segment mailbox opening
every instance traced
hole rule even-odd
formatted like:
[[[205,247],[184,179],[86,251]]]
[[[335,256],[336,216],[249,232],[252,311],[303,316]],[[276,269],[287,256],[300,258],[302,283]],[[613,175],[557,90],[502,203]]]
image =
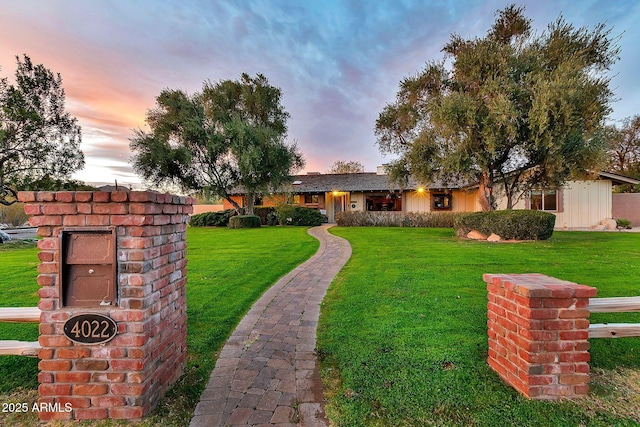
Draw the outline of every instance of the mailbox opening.
[[[62,230],[60,250],[60,285],[61,305],[69,307],[98,307],[113,306],[117,304],[116,255],[116,231],[114,227],[87,229],[69,228]]]

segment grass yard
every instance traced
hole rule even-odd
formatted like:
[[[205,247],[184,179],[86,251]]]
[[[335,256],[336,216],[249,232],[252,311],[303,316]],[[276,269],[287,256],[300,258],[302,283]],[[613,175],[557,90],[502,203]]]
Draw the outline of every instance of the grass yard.
[[[188,364],[185,373],[159,405],[152,415],[137,425],[144,426],[187,426],[215,363],[217,353],[238,322],[262,293],[280,278],[315,253],[319,242],[307,234],[307,227],[263,227],[259,229],[189,228],[187,233],[188,279],[187,289],[188,319]],[[0,280],[1,306],[34,306],[38,301],[36,280],[37,250],[33,245],[27,248],[0,244],[0,265],[4,269]],[[3,356],[0,360],[0,402],[33,402],[37,397],[37,359]],[[37,325],[0,323],[0,339],[37,340]],[[0,425],[32,425],[37,422],[37,415],[29,414],[25,420],[0,413]],[[75,423],[79,425],[106,426],[129,425],[124,422],[104,421]]]
[[[529,401],[504,384],[487,364],[486,293],[482,273],[517,273],[536,272],[597,287],[601,297],[640,295],[640,233],[618,233],[556,232],[549,241],[512,244],[491,244],[457,239],[451,229],[379,228],[332,228],[331,232],[349,240],[353,250],[352,257],[330,288],[323,304],[319,329],[318,346],[329,416],[336,426],[587,426],[640,425],[640,338],[591,339],[592,391],[590,397],[579,401],[558,403]],[[640,322],[640,313],[592,315],[591,322]]]

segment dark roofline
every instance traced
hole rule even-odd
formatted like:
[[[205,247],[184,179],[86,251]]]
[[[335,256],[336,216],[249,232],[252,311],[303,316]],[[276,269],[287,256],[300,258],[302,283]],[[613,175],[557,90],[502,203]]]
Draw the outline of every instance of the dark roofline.
[[[603,171],[599,172],[599,177],[606,179],[610,179],[615,184],[629,184],[636,185],[640,184],[640,180],[629,177],[615,173]]]

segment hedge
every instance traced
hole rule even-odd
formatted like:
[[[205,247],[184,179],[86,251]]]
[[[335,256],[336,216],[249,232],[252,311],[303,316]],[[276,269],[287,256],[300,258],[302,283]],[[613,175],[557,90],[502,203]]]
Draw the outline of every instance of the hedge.
[[[254,206],[254,215],[260,217],[262,225],[277,225],[277,221],[274,222],[271,218],[275,215],[275,207],[267,206]]]
[[[246,228],[257,228],[261,226],[261,222],[260,217],[253,215],[238,215],[230,218],[229,222],[228,227],[233,229]]]
[[[280,205],[276,207],[276,217],[281,225],[310,226],[317,226],[325,222],[325,216],[315,209],[293,205]]]
[[[231,217],[236,215],[236,211],[232,209],[225,210],[216,212],[207,212],[199,214],[192,215],[190,219],[190,225],[194,227],[227,226]]]
[[[352,211],[348,212],[341,212],[336,217],[336,221],[339,226],[373,226],[396,227],[428,227],[453,228],[455,218],[461,214],[450,212],[422,212],[418,213],[414,212],[405,213],[397,212],[377,212]]]
[[[552,236],[556,218],[555,215],[547,212],[532,210],[504,210],[500,211],[478,212],[465,214],[458,217],[455,222],[454,226],[456,233],[459,237],[465,237],[470,231],[475,230],[487,236],[493,233],[506,240],[545,240]]]

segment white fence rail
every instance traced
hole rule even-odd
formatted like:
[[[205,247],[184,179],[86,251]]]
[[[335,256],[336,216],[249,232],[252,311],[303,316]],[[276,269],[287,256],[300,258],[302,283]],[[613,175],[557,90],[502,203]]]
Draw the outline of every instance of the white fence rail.
[[[0,308],[0,322],[16,322],[39,323],[41,310],[36,307],[21,307],[15,308]],[[16,355],[33,357],[37,357],[40,349],[40,345],[37,341],[33,342],[10,340],[0,340],[0,355]]]
[[[616,297],[612,298],[596,298],[590,299],[588,308],[591,313],[633,312],[640,312],[640,297]],[[602,324],[591,324],[589,328],[589,338],[611,338],[634,337],[640,336],[640,324],[622,323],[604,323]]]

